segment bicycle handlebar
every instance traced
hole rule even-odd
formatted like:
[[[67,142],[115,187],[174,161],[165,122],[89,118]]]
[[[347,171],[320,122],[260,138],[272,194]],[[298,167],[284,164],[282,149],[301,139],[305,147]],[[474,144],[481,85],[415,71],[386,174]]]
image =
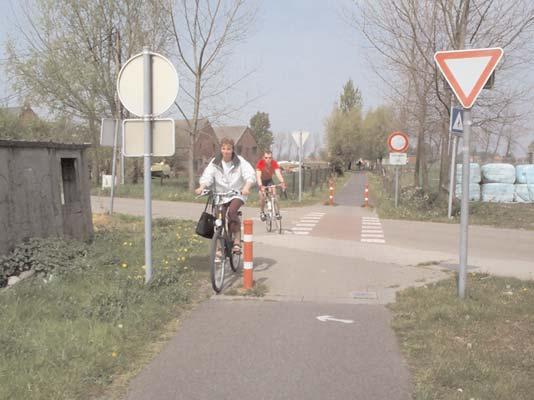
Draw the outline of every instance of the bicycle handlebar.
[[[208,195],[218,196],[223,197],[235,195],[239,195],[242,193],[239,191],[235,190],[231,190],[227,192],[214,192],[210,189],[204,189],[200,195],[196,196],[196,198],[199,198]]]

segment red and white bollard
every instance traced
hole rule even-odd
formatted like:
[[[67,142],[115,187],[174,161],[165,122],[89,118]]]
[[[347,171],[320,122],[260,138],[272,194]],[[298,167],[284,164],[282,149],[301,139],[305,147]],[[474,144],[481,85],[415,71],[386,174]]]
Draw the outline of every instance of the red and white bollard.
[[[367,183],[365,187],[364,198],[364,207],[368,207],[368,202],[369,196],[368,197],[369,192],[368,185]]]
[[[254,284],[253,277],[253,221],[249,219],[244,221],[244,243],[243,266],[243,289],[252,289]]]
[[[331,179],[329,179],[329,205],[332,206],[334,205],[334,187],[333,180]]]

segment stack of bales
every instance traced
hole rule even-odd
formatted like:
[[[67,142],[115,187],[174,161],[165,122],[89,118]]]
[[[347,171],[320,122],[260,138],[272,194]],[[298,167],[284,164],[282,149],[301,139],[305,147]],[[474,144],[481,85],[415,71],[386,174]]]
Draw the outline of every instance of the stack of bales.
[[[481,195],[480,186],[479,184],[481,180],[481,170],[479,164],[475,163],[470,163],[469,178],[469,201],[479,201]],[[457,164],[456,169],[456,187],[455,194],[458,199],[460,199],[462,195],[462,164]]]
[[[481,170],[483,182],[481,192],[482,201],[487,202],[513,202],[515,190],[516,171],[514,166],[510,164],[500,163],[493,163],[482,166]]]
[[[519,202],[534,202],[534,164],[526,164],[524,165],[518,165],[516,168],[516,183],[514,186],[514,201]]]

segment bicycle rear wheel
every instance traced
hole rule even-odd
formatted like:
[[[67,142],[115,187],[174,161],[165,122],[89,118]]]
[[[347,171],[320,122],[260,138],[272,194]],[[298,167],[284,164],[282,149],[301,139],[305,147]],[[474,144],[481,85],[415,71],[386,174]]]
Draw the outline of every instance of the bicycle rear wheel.
[[[227,260],[227,250],[225,240],[220,231],[215,231],[214,235],[212,239],[211,247],[210,266],[210,275],[212,286],[215,292],[218,293],[222,290],[224,282],[225,268]]]

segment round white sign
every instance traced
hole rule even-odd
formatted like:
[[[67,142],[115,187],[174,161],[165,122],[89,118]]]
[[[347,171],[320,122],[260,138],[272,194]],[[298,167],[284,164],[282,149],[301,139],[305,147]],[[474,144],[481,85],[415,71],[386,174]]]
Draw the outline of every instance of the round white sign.
[[[390,134],[387,141],[389,147],[392,152],[405,152],[408,148],[408,137],[406,134],[397,131]]]
[[[396,150],[400,150],[404,148],[406,144],[406,140],[403,136],[399,135],[397,135],[393,137],[391,141],[391,146]]]
[[[173,104],[177,96],[179,85],[178,75],[174,66],[168,59],[158,53],[148,52],[151,56],[152,76],[152,91],[151,95],[152,99],[152,112],[150,116],[156,116],[161,114],[168,110]],[[117,89],[120,101],[128,111],[137,116],[141,117],[145,116],[144,105],[144,53],[139,53],[128,60],[121,69],[117,81]]]

